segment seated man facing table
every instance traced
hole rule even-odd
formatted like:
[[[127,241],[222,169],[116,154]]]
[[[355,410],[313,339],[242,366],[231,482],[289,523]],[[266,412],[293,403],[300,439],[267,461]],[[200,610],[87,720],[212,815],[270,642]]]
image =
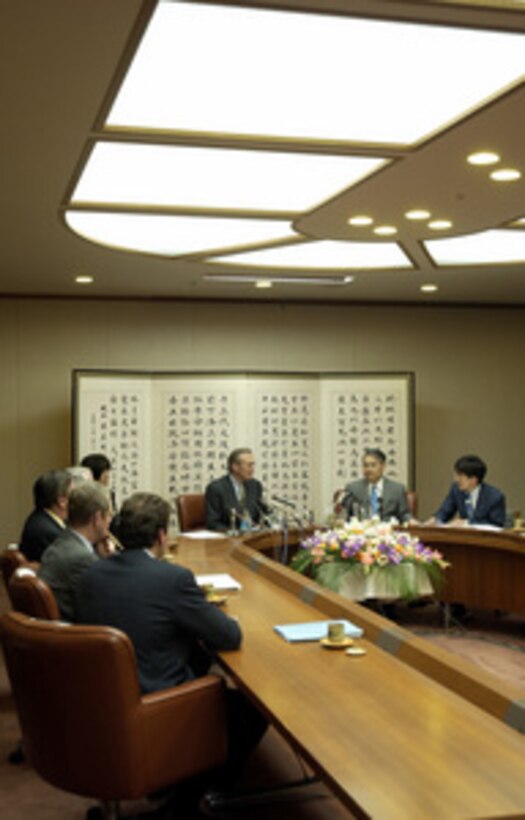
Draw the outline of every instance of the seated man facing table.
[[[454,482],[451,486],[447,496],[433,518],[425,523],[432,524],[444,524],[451,521],[456,516],[460,519],[459,523],[463,525],[490,525],[504,528],[506,516],[505,498],[500,490],[484,482],[487,468],[484,462],[477,455],[465,455],[457,460],[454,465]]]
[[[168,528],[171,509],[167,501],[156,495],[148,493],[136,493],[125,501],[119,513],[119,533],[124,550],[92,565],[81,578],[78,601],[79,621],[86,624],[113,626],[125,632],[132,641],[136,654],[140,685],[144,693],[154,692],[184,683],[207,672],[211,660],[205,650],[236,650],[241,646],[242,634],[238,622],[209,602],[189,569],[162,560],[168,549]],[[230,763],[235,774],[266,728],[266,723],[237,690],[227,690],[230,737]]]
[[[388,521],[392,518],[396,518],[401,524],[410,520],[411,516],[408,506],[406,490],[403,485],[384,476],[386,465],[386,456],[383,451],[377,448],[370,448],[365,450],[363,461],[363,478],[346,485],[341,505],[347,512],[347,518],[356,517],[360,518],[378,516],[381,520]]]
[[[111,519],[109,499],[98,483],[86,481],[71,490],[69,498],[68,526],[46,549],[43,553],[38,575],[49,585],[56,599],[62,619],[69,621],[76,621],[76,596],[79,582],[82,575],[91,564],[103,557],[112,549],[108,529]]]
[[[34,509],[25,522],[20,542],[20,549],[28,561],[40,561],[43,551],[65,530],[68,511],[68,497],[72,484],[72,478],[66,470],[52,470],[38,477],[33,486]]]
[[[85,456],[81,462],[81,466],[90,470],[92,474],[93,480],[97,482],[104,487],[110,498],[112,509],[114,512],[116,508],[115,492],[110,488],[111,472],[112,466],[110,461],[104,454],[98,453],[93,453]]]
[[[232,451],[228,458],[228,474],[211,482],[206,488],[205,496],[206,526],[209,530],[224,531],[231,529],[249,530],[253,524],[257,524],[270,511],[262,499],[263,491],[261,482],[253,478],[255,462],[252,451],[247,448],[239,448]]]

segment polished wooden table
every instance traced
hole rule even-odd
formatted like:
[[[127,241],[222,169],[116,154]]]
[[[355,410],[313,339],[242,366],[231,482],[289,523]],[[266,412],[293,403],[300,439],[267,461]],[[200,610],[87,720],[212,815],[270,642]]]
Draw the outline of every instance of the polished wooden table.
[[[418,536],[425,545],[440,550],[451,566],[445,573],[446,582],[439,596],[444,602],[461,602],[467,606],[485,609],[496,609],[525,615],[525,536],[511,531],[489,531],[466,527],[422,527],[409,527],[411,533]]]
[[[525,729],[525,709],[520,711],[520,697],[525,704],[525,693],[506,688],[500,695],[492,678],[479,671],[479,682],[472,667],[429,645],[414,637],[362,607],[325,590],[286,567],[281,566],[239,541],[190,541],[179,538],[178,560],[198,572],[229,571],[242,585],[241,591],[228,597],[227,612],[240,618],[244,636],[242,650],[218,655],[225,669],[356,817],[383,820],[453,820],[457,818],[525,817],[525,738],[503,721],[504,709],[515,708],[514,719]],[[351,658],[342,652],[323,649],[318,643],[288,644],[274,632],[274,625],[329,618],[347,617],[365,627],[366,656]],[[484,708],[471,702],[469,681],[472,685],[473,699]]]

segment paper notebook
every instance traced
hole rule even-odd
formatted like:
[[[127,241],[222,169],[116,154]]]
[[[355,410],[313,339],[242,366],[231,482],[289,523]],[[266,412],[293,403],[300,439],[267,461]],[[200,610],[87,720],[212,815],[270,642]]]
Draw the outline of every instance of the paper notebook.
[[[212,585],[215,589],[227,591],[228,590],[239,590],[242,588],[240,583],[237,581],[230,575],[226,573],[221,573],[217,574],[196,575],[196,581],[199,586]]]
[[[328,624],[336,622],[345,624],[345,636],[352,638],[357,638],[363,636],[363,630],[348,620],[340,619],[333,619],[321,621],[280,625],[274,627],[275,631],[286,640],[290,642],[311,641],[320,640],[327,635]]]

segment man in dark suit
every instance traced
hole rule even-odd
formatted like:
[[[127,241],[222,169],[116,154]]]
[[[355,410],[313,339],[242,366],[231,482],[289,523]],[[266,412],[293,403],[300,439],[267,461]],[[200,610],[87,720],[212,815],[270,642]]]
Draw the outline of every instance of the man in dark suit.
[[[458,459],[454,466],[455,479],[451,486],[448,494],[431,522],[447,523],[457,515],[463,524],[487,524],[504,528],[506,515],[505,497],[500,490],[484,482],[487,469],[486,464],[476,455],[467,455]]]
[[[124,550],[92,566],[81,578],[78,602],[80,620],[85,623],[111,625],[126,632],[134,644],[142,691],[150,692],[180,684],[196,676],[191,662],[201,640],[210,649],[234,650],[241,645],[241,633],[238,623],[207,601],[190,570],[160,560],[166,552],[170,508],[168,503],[158,496],[147,493],[138,493],[127,499],[120,511],[119,534]]]
[[[29,561],[40,561],[43,552],[65,529],[68,510],[68,495],[71,487],[72,479],[67,471],[54,470],[41,475],[35,482],[33,486],[34,509],[25,522],[20,541],[20,549]]]
[[[363,458],[363,478],[350,483],[345,487],[342,505],[347,510],[347,517],[367,517],[376,516],[385,521],[395,518],[402,523],[410,520],[411,516],[408,506],[406,491],[403,485],[384,476],[386,464],[386,457],[383,451],[378,448],[367,448]]]
[[[153,692],[184,683],[207,671],[211,657],[203,650],[238,650],[243,637],[238,622],[207,601],[190,570],[161,560],[167,549],[170,505],[160,497],[149,493],[137,493],[126,500],[120,511],[119,534],[124,550],[91,566],[81,577],[78,600],[79,621],[88,624],[109,625],[122,630],[130,637],[136,653],[139,679],[143,693]],[[266,727],[266,722],[239,691],[227,689],[227,700],[230,737],[228,777],[236,776],[249,753],[259,740]]]
[[[70,491],[69,499],[68,527],[43,552],[38,574],[50,587],[57,601],[61,616],[66,621],[76,621],[76,596],[79,582],[82,575],[91,564],[98,560],[99,554],[94,547],[104,550],[108,541],[108,528],[111,521],[110,503],[107,494],[96,482],[84,482]]]
[[[228,474],[211,482],[206,488],[205,495],[206,527],[211,530],[224,531],[231,529],[249,530],[253,524],[257,524],[269,510],[262,498],[263,491],[261,482],[253,478],[255,462],[252,451],[247,448],[238,448],[231,452],[228,458]]]

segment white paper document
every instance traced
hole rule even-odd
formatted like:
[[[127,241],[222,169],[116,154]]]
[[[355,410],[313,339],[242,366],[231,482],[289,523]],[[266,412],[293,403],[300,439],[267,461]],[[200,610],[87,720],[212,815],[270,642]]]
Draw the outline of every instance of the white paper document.
[[[184,532],[182,532],[179,534],[185,538],[200,540],[205,539],[223,539],[226,537],[224,533],[220,533],[203,529],[204,530],[199,530]]]
[[[199,586],[211,585],[218,590],[240,590],[243,586],[230,575],[226,573],[220,573],[216,574],[196,575],[196,581]]]

